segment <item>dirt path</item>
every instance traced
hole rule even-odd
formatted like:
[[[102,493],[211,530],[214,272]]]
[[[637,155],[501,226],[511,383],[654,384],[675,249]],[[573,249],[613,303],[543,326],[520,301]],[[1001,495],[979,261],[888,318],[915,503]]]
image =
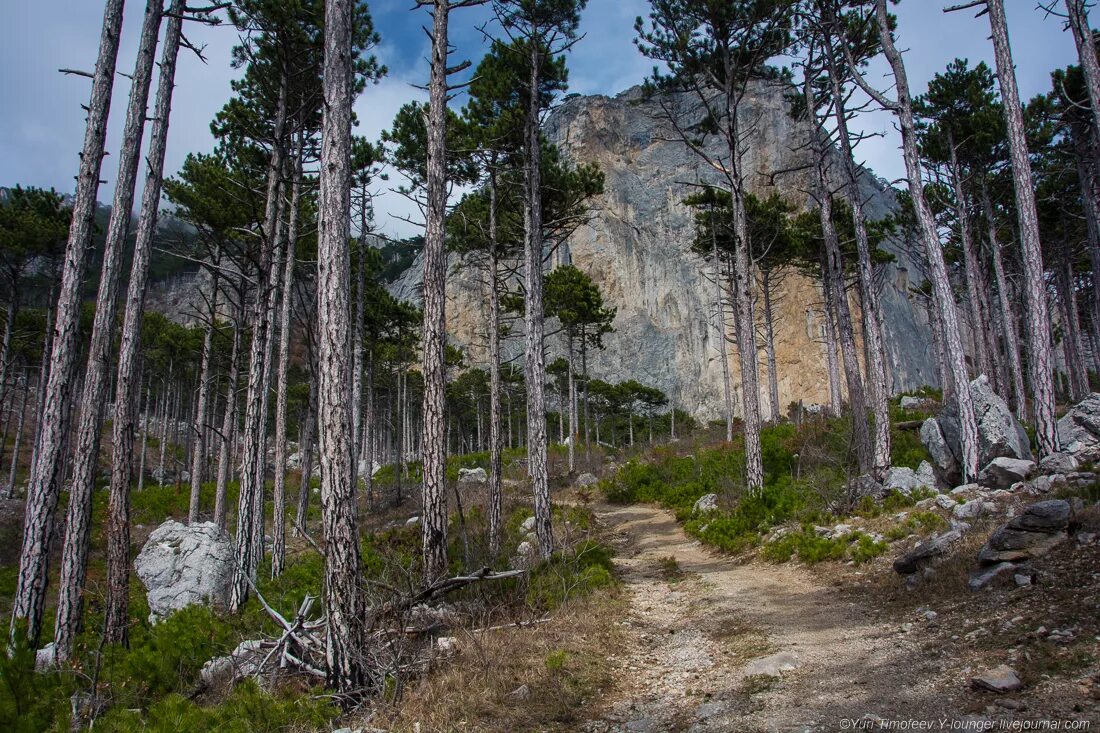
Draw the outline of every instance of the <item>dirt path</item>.
[[[587,726],[592,733],[626,731],[831,731],[844,729],[845,720],[865,717],[938,719],[955,705],[936,688],[944,670],[917,650],[916,641],[896,624],[885,625],[795,565],[734,564],[687,537],[669,512],[650,506],[598,507],[597,515],[617,533],[620,545],[615,561],[631,596],[628,630],[629,647],[612,660],[619,672],[622,693],[608,704],[603,719]]]

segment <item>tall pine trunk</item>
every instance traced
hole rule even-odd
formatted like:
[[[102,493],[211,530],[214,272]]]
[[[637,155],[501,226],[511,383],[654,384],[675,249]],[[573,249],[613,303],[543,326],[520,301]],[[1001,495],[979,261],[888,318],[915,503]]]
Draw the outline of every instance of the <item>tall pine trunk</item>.
[[[326,654],[328,684],[344,692],[363,684],[363,626],[364,606],[360,582],[360,561],[354,486],[351,480],[355,447],[352,442],[350,406],[351,330],[349,320],[349,266],[347,243],[350,235],[351,135],[352,106],[354,91],[351,65],[353,0],[325,0],[324,103],[319,197],[318,268],[319,401],[318,418],[320,445],[321,501],[325,559],[324,601],[327,615]]]
[[[835,308],[831,294],[832,290],[828,284],[826,271],[828,266],[823,256],[822,277],[821,287],[823,296],[824,343],[825,347],[827,377],[829,390],[829,406],[830,414],[834,417],[838,417],[842,414],[843,402],[839,366],[837,358],[837,332],[835,314]]]
[[[225,406],[219,436],[219,449],[215,485],[215,501],[214,520],[219,529],[225,530],[227,525],[227,494],[233,456],[233,434],[236,426],[238,397],[237,393],[242,335],[240,316],[243,307],[244,293],[243,288],[238,294],[238,302],[235,308],[232,345],[227,380]]]
[[[976,477],[980,468],[977,423],[970,391],[965,356],[955,301],[933,215],[925,198],[915,119],[913,113],[911,96],[904,62],[894,43],[885,0],[875,0],[875,9],[880,41],[895,78],[897,101],[892,107],[898,118],[910,191],[918,224],[925,247],[934,297],[942,329],[947,366],[956,387],[954,397],[958,413],[961,431],[962,472],[964,481]]]
[[[495,169],[491,168],[489,174],[489,237],[488,276],[490,289],[489,296],[489,321],[488,325],[490,386],[489,443],[489,481],[488,494],[489,550],[490,558],[495,559],[500,552],[502,529],[502,507],[503,503],[502,480],[501,380],[500,361],[500,298],[498,289],[499,265],[497,222],[497,182]]]
[[[447,499],[445,491],[446,437],[445,399],[446,385],[445,342],[446,273],[445,228],[447,196],[446,143],[447,101],[448,18],[451,0],[436,0],[431,5],[433,18],[432,53],[427,121],[427,204],[425,242],[423,256],[423,373],[424,381],[421,453],[423,464],[422,505],[422,547],[425,584],[431,584],[447,571]]]
[[[285,563],[287,436],[287,407],[289,380],[289,354],[292,301],[294,297],[294,278],[302,170],[302,145],[300,144],[294,163],[294,175],[292,184],[284,269],[282,276],[282,295],[279,318],[280,325],[276,392],[275,439],[275,456],[272,529],[272,576],[277,577],[282,573]]]
[[[159,69],[157,94],[147,160],[147,172],[129,282],[118,361],[113,429],[114,456],[108,505],[107,538],[108,591],[104,635],[107,643],[125,643],[128,637],[129,613],[129,514],[130,484],[133,460],[135,377],[140,377],[137,367],[140,345],[140,332],[153,238],[156,229],[176,64],[181,38],[184,0],[172,0]]]
[[[733,442],[733,422],[734,412],[730,369],[727,345],[727,331],[725,313],[725,302],[722,285],[721,260],[717,243],[717,233],[712,208],[710,212],[711,248],[711,254],[715,269],[714,279],[715,285],[716,343],[723,380],[723,392],[726,427],[726,442]]]
[[[204,336],[200,366],[199,380],[192,432],[194,438],[191,455],[189,512],[188,521],[193,524],[199,520],[201,490],[207,446],[209,399],[213,378],[211,374],[213,351],[213,340],[216,329],[218,286],[218,274],[213,275],[210,320]]]
[[[150,87],[163,5],[162,0],[150,0],[146,7],[128,105],[119,162],[118,177],[103,252],[103,259],[78,420],[69,503],[61,565],[61,575],[55,629],[55,655],[58,662],[70,659],[76,633],[79,629],[91,524],[92,494],[99,464],[100,442],[103,405],[108,387],[108,375],[115,322],[115,312],[124,244],[131,216]]]
[[[545,393],[544,313],[543,296],[543,247],[539,127],[540,95],[533,91],[529,95],[525,121],[525,204],[524,208],[525,252],[525,374],[527,393],[527,428],[528,472],[532,484],[536,535],[541,557],[549,559],[554,545],[548,480]],[[528,89],[539,90],[542,63],[540,38],[531,38]]]
[[[57,305],[49,372],[42,409],[39,413],[40,436],[37,455],[27,493],[23,539],[16,590],[12,605],[11,635],[13,639],[22,631],[33,645],[39,642],[48,578],[48,565],[63,462],[62,448],[69,425],[78,348],[80,295],[93,233],[98,188],[123,15],[123,0],[107,0],[89,104],[85,136],[81,153],[76,189]]]
[[[771,281],[772,274],[771,270],[765,270],[761,273],[764,307],[764,325],[765,347],[768,371],[770,419],[773,423],[778,421],[781,415],[779,401],[777,364],[775,343]]]
[[[1018,91],[1002,0],[986,0],[1008,137],[1022,252],[1027,320],[1028,370],[1040,458],[1060,450],[1055,414],[1055,394],[1050,360],[1052,343],[1035,192],[1023,113]]]

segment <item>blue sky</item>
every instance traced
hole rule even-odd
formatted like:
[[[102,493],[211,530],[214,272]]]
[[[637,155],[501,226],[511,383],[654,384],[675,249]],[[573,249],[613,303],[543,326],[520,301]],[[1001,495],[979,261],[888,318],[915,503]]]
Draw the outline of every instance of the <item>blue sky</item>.
[[[103,7],[100,0],[5,0],[0,17],[0,185],[26,184],[71,190],[83,128],[89,80],[57,73],[60,67],[90,68],[95,58]],[[412,10],[413,0],[375,0],[369,4],[383,42],[375,52],[391,72],[380,84],[367,89],[355,107],[362,124],[356,132],[375,140],[404,101],[425,96],[412,85],[426,82],[428,39],[421,28],[429,21],[426,10]],[[583,37],[569,57],[571,93],[612,95],[642,80],[652,64],[633,47],[633,19],[648,10],[648,0],[590,0],[582,16]],[[229,53],[237,38],[232,27],[187,29],[187,36],[197,45],[206,45],[207,65],[184,51],[179,64],[166,166],[175,172],[188,152],[207,152],[214,146],[207,124],[231,93],[229,84],[236,72],[229,67]],[[968,13],[942,14],[949,0],[906,0],[894,8],[899,17],[899,38],[915,94],[923,90],[929,78],[957,56],[993,64],[987,22]],[[1006,0],[1019,84],[1025,99],[1049,89],[1049,71],[1076,62],[1074,47],[1060,20],[1036,11],[1036,0]],[[881,133],[885,136],[865,141],[858,153],[877,174],[892,181],[905,174],[891,116],[880,113],[864,116],[856,127]],[[487,7],[454,11],[451,20],[451,37],[458,50],[456,57],[476,61],[486,47],[481,28],[491,17]],[[385,191],[377,200],[379,228],[391,235],[411,234],[416,229],[399,217],[415,216],[405,198]],[[128,72],[132,68],[143,1],[128,0],[118,70]],[[107,150],[117,148],[128,89],[126,78],[117,77]],[[107,202],[113,190],[115,157],[105,159],[100,199]],[[871,80],[882,81],[886,71],[884,63],[871,67]]]

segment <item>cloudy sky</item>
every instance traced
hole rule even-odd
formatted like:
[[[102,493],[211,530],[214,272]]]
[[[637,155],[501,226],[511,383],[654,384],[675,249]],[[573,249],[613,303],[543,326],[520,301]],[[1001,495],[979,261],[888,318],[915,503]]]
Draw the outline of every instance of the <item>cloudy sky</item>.
[[[81,77],[60,75],[57,68],[90,69],[95,59],[103,4],[98,0],[4,0],[0,16],[0,185],[36,185],[71,192],[83,130],[82,104],[86,103],[90,80]],[[208,123],[230,95],[230,82],[237,73],[229,66],[230,50],[238,40],[232,27],[190,28],[185,32],[194,44],[205,47],[206,65],[188,51],[181,52],[167,154],[167,170],[175,172],[188,152],[207,152],[214,146]],[[404,101],[425,96],[412,85],[426,83],[428,40],[421,28],[428,20],[426,11],[412,11],[413,0],[374,0],[369,4],[383,42],[375,52],[391,72],[381,83],[368,89],[356,103],[360,134],[375,140]],[[614,94],[640,81],[652,66],[633,46],[633,18],[648,11],[648,0],[589,0],[580,28],[585,35],[570,55],[570,91],[585,94]],[[904,49],[914,93],[922,91],[929,78],[956,56],[993,64],[987,22],[968,13],[942,14],[946,0],[906,0],[894,9],[899,17],[899,46]],[[1060,20],[1036,11],[1036,0],[1006,0],[1019,84],[1025,99],[1049,89],[1049,71],[1075,62],[1074,47]],[[894,180],[905,174],[890,116],[881,113],[864,116],[857,126],[886,135],[863,143],[859,153],[881,177]],[[460,56],[476,61],[485,49],[482,28],[490,17],[485,7],[454,12],[450,30]],[[391,235],[407,235],[415,229],[400,218],[411,214],[407,201],[392,192],[377,199],[379,227]],[[118,68],[127,72],[132,67],[143,4],[140,0],[128,1]],[[107,149],[116,150],[128,91],[126,78],[117,77]],[[108,201],[113,190],[114,157],[105,160],[100,200]],[[884,64],[871,69],[871,80],[881,80],[886,70]]]

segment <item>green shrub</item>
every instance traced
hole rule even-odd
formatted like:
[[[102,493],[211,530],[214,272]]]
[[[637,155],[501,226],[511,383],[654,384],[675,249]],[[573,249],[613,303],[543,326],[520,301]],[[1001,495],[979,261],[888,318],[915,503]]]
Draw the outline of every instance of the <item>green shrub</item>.
[[[595,542],[587,541],[577,546],[574,550],[556,554],[548,561],[533,568],[529,574],[526,601],[529,606],[542,612],[550,611],[561,606],[569,597],[582,596],[600,588],[608,587],[615,583],[610,549]]]

